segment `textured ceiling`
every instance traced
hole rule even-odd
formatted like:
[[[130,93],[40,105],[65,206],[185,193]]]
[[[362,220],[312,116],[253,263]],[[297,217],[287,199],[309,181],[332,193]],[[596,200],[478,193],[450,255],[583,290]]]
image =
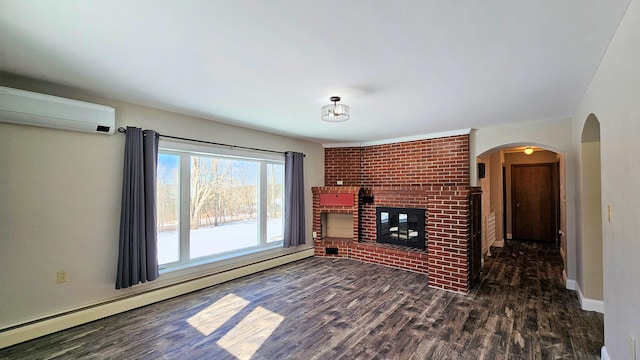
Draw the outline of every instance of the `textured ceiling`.
[[[628,5],[628,0],[383,1],[212,1],[206,0],[160,1],[141,0],[83,1],[0,0],[0,67],[3,71],[69,86],[103,96],[321,142],[366,141],[517,122],[557,118],[572,115],[588,85]],[[333,95],[339,95],[351,108],[351,119],[344,123],[326,123],[320,120],[320,108]]]

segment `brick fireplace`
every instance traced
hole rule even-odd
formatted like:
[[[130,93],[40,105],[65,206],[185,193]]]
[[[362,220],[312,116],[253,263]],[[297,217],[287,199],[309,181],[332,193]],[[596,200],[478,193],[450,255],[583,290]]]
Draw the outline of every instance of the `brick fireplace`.
[[[325,149],[325,187],[313,187],[313,230],[316,235],[314,243],[316,256],[345,257],[428,274],[428,286],[467,294],[471,285],[469,273],[469,196],[471,189],[469,185],[469,135],[461,135],[380,145],[357,147],[333,147]],[[424,209],[425,250],[398,245],[377,243],[376,224],[376,207]],[[351,214],[353,236],[328,236],[326,215],[331,213]],[[343,186],[337,186],[338,181],[342,182]]]

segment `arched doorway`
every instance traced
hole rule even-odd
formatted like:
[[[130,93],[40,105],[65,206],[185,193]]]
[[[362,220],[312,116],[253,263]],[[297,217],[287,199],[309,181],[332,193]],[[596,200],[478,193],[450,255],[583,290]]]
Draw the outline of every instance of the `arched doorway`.
[[[587,117],[582,133],[580,170],[581,180],[580,232],[577,244],[577,282],[579,294],[583,309],[603,312],[603,278],[602,223],[601,178],[600,129],[600,123],[595,115],[591,114]]]
[[[552,174],[551,185],[553,191],[550,208],[540,213],[549,217],[546,222],[548,228],[544,237],[536,240],[544,240],[559,246],[560,253],[565,259],[566,247],[566,242],[563,235],[565,227],[565,203],[560,201],[564,196],[564,186],[560,186],[564,181],[564,154],[556,149],[543,144],[525,143],[511,143],[492,148],[477,156],[477,163],[483,163],[484,177],[479,177],[478,184],[482,189],[483,203],[482,207],[483,219],[483,249],[486,254],[490,246],[501,246],[505,240],[512,239],[518,231],[514,218],[519,218],[514,207],[518,202],[513,195],[513,171],[520,169],[532,170],[537,167],[542,167]],[[525,211],[520,213],[519,217],[532,215],[525,209],[519,209]],[[532,152],[524,152],[528,148],[532,148]],[[527,217],[525,223],[530,223],[531,219]],[[521,237],[524,240],[527,236]]]

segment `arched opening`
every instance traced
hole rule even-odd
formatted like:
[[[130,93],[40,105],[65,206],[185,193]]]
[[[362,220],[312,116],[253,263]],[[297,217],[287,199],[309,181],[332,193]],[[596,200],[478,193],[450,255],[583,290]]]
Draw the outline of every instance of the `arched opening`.
[[[603,263],[601,178],[600,129],[600,123],[595,115],[591,114],[587,118],[583,128],[581,141],[580,174],[581,178],[580,227],[577,243],[577,281],[579,294],[583,308],[590,310],[603,311]]]
[[[477,156],[477,162],[483,164],[478,167],[484,169],[484,174],[478,170],[479,175],[478,184],[482,189],[483,203],[482,207],[483,225],[483,249],[485,253],[490,252],[490,246],[502,246],[505,241],[516,238],[549,242],[557,247],[565,260],[566,268],[566,241],[563,235],[565,227],[565,203],[559,200],[564,199],[564,154],[560,151],[544,144],[522,143],[513,143],[497,146]],[[515,172],[525,169],[528,175],[539,168],[547,172],[549,180],[548,187],[548,208],[543,209],[528,207],[518,207],[519,201],[514,195],[515,184],[513,180]],[[530,235],[529,229],[522,229],[522,224],[530,225],[536,216],[544,218],[545,222],[540,225],[544,231],[543,235]],[[539,184],[527,176],[525,180],[532,180],[539,189]],[[528,148],[533,151],[524,152]]]

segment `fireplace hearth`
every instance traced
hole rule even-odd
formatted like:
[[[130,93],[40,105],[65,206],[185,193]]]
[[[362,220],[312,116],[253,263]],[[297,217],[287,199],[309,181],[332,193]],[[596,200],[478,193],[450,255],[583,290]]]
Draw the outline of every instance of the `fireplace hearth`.
[[[405,208],[381,207],[376,207],[376,230],[377,236],[376,241],[379,243],[385,243],[405,246],[420,249],[425,249],[425,209]]]

